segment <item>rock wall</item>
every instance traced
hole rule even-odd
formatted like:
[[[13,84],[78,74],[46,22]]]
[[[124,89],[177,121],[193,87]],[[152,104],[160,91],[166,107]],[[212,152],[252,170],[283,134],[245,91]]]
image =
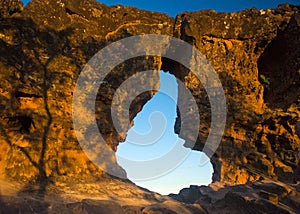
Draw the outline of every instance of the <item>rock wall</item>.
[[[299,97],[300,93],[299,56],[300,52],[299,48],[300,17],[298,12],[299,8],[288,5],[282,5],[276,9],[261,10],[249,9],[236,13],[217,13],[213,11],[203,11],[178,15],[176,19],[174,35],[194,45],[209,59],[219,76],[224,88],[227,101],[228,113],[225,132],[221,143],[212,160],[215,170],[213,180],[230,184],[239,183],[246,183],[264,177],[290,182],[293,180],[293,172],[297,165],[298,161],[297,153],[299,140],[295,133],[295,124],[299,119]],[[196,98],[198,102],[202,124],[199,129],[199,139],[194,149],[201,150],[209,132],[210,120],[210,107],[202,85],[191,72],[186,71],[181,76]],[[185,69],[178,65],[172,71],[176,75]]]
[[[0,2],[0,18],[4,17],[8,17],[16,13],[20,13],[23,9],[23,3],[20,1],[8,0],[4,0]]]
[[[31,1],[22,12],[1,20],[1,80],[1,109],[1,171],[3,176],[24,180],[34,180],[40,177],[83,179],[92,176],[98,177],[103,173],[88,160],[77,142],[72,122],[72,97],[76,81],[80,72],[89,59],[102,48],[108,44],[126,36],[144,33],[160,33],[172,35],[172,18],[164,15],[119,6],[109,7],[93,1]],[[147,61],[142,58],[133,59],[118,66],[106,78],[108,83],[100,87],[97,102],[97,119],[99,119],[99,128],[107,143],[115,150],[118,143],[125,136],[119,136],[111,125],[110,106],[113,94],[120,84],[135,72],[152,69],[159,71],[161,62],[157,57],[147,57]],[[153,92],[141,94],[135,101],[140,105],[132,105],[131,112],[131,120],[140,109],[142,105],[152,96]]]
[[[264,178],[291,182],[298,161],[297,150],[299,140],[295,134],[294,125],[300,118],[299,103],[300,87],[299,40],[300,22],[299,7],[284,4],[276,9],[260,10],[253,9],[232,13],[219,13],[212,11],[204,11],[180,14],[174,19],[163,14],[139,10],[131,7],[115,6],[109,7],[92,0],[67,0],[51,1],[33,0],[22,11],[21,7],[2,7],[0,26],[0,105],[1,113],[0,118],[1,138],[0,171],[2,177],[27,181],[49,178],[52,180],[100,178],[107,179],[107,175],[90,162],[81,149],[76,139],[72,122],[72,95],[76,81],[81,70],[90,58],[102,48],[111,43],[125,37],[142,34],[162,34],[176,37],[186,41],[198,48],[209,60],[219,75],[226,95],[228,112],[225,132],[221,144],[211,160],[214,167],[213,180],[229,184],[240,184]],[[112,149],[116,150],[118,143],[124,139],[126,132],[118,134],[111,124],[110,109],[113,94],[123,81],[136,72],[152,69],[169,71],[182,80],[196,98],[200,111],[201,121],[197,143],[193,149],[202,150],[210,128],[210,107],[206,92],[193,73],[182,66],[165,58],[148,56],[134,59],[119,65],[106,77],[107,84],[100,88],[97,101],[97,115],[99,129]],[[129,119],[133,119],[155,92],[151,91],[138,97],[131,106]],[[15,5],[19,5],[19,1],[8,1]],[[179,132],[178,122],[174,129]]]

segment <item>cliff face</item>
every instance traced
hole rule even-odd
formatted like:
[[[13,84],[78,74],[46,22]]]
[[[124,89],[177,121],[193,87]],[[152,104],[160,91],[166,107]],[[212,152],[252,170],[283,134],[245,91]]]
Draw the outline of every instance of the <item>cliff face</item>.
[[[27,180],[38,176],[70,176],[79,177],[84,176],[96,171],[101,174],[88,160],[77,142],[73,128],[72,119],[72,96],[79,73],[90,58],[102,48],[114,41],[127,36],[145,33],[160,33],[172,35],[172,19],[165,15],[140,11],[134,8],[108,7],[93,1],[68,1],[64,2],[42,1],[33,1],[26,7],[22,13],[1,20],[1,75],[2,83],[1,90],[1,106],[2,110],[1,119],[1,134],[3,141],[1,158],[2,170],[11,177]],[[121,83],[136,72],[151,69],[159,70],[160,60],[155,57],[150,57],[146,60],[142,58],[130,60],[118,66],[106,77],[108,84],[104,84],[99,90],[99,95],[97,101],[97,108],[99,123],[99,128],[107,143],[115,150],[118,142],[122,140],[125,133],[118,135],[112,126],[110,115],[110,104],[115,91]],[[146,101],[150,99],[153,92],[141,94],[135,102],[139,101],[138,105],[132,105],[131,120]]]
[[[255,9],[247,10],[236,13],[217,13],[213,11],[203,11],[178,15],[176,21],[175,35],[189,42],[195,46],[208,58],[219,75],[225,91],[227,102],[228,114],[225,132],[221,143],[212,161],[215,166],[214,180],[229,183],[244,183],[264,177],[291,182],[293,178],[293,172],[298,162],[297,151],[299,141],[294,130],[295,123],[299,120],[299,97],[300,93],[299,58],[299,46],[300,18],[297,8],[284,5],[274,10],[259,11]],[[207,134],[204,130],[208,131],[210,114],[206,114],[210,108],[200,84],[191,73],[187,71],[184,76],[185,84],[191,89],[199,104],[203,123],[200,127],[198,143],[195,148],[201,150]],[[174,74],[179,73],[182,68],[174,68]]]
[[[2,179],[57,182],[70,180],[79,182],[86,180],[114,180],[92,163],[82,151],[76,139],[72,119],[72,97],[76,81],[82,68],[93,55],[112,42],[134,35],[147,34],[162,34],[176,37],[188,42],[200,50],[211,63],[218,74],[224,88],[228,108],[225,132],[220,145],[211,160],[214,167],[213,180],[226,184],[242,184],[264,178],[292,183],[298,160],[297,152],[299,140],[295,133],[294,125],[300,120],[299,102],[300,90],[300,22],[299,7],[284,4],[276,9],[262,10],[251,9],[234,13],[219,13],[212,11],[204,11],[180,14],[174,19],[163,14],[144,11],[129,7],[117,6],[109,7],[91,0],[69,0],[50,1],[34,0],[23,9],[21,2],[5,0],[0,3],[0,107],[1,111],[0,120],[0,170]],[[200,112],[201,123],[199,127],[199,137],[193,149],[202,150],[210,128],[210,105],[205,90],[193,73],[177,63],[157,56],[146,56],[129,60],[117,66],[106,78],[107,84],[103,84],[99,90],[96,103],[96,115],[99,129],[106,141],[113,150],[117,149],[118,142],[123,140],[127,132],[117,133],[112,124],[110,113],[111,103],[116,89],[128,78],[138,72],[152,69],[169,71],[185,83],[196,99]],[[137,97],[130,108],[130,119],[132,120],[154,93],[152,90]],[[184,119],[179,116],[174,129],[179,133],[180,127],[179,122]],[[153,87],[158,89],[158,82],[152,82]],[[187,136],[181,136],[184,140],[189,140]],[[130,185],[120,181],[119,185]],[[144,197],[142,191],[139,197]]]
[[[20,13],[23,9],[23,3],[21,1],[17,1],[3,0],[0,4],[0,17],[8,17],[14,14],[15,13]]]

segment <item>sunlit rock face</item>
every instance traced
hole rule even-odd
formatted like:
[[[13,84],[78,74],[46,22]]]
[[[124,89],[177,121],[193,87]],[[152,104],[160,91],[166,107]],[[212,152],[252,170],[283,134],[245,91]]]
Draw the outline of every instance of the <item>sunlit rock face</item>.
[[[108,7],[94,1],[32,1],[26,7],[21,14],[13,14],[9,17],[1,20],[1,80],[1,137],[2,141],[1,148],[1,171],[10,177],[27,180],[34,179],[38,176],[65,177],[83,177],[93,175],[97,176],[103,173],[88,160],[77,142],[72,121],[72,97],[75,85],[79,74],[90,58],[100,50],[112,42],[132,35],[150,33],[159,33],[172,35],[172,27],[173,19],[158,13],[152,13],[131,8],[117,6],[113,7]],[[99,91],[96,102],[96,110],[99,128],[106,142],[115,150],[118,142],[123,140],[127,132],[118,134],[112,126],[110,107],[115,90],[129,77],[137,72],[147,70],[160,70],[161,60],[157,57],[147,56],[129,60],[119,65],[107,76]],[[142,106],[156,92],[153,91],[139,95],[131,107],[130,120],[140,111]],[[152,84],[158,89],[159,81]]]
[[[284,4],[276,9],[262,10],[251,9],[234,13],[219,13],[212,11],[205,11],[179,14],[175,19],[163,14],[144,11],[129,7],[117,6],[109,7],[91,0],[68,0],[50,1],[34,0],[23,9],[21,2],[5,0],[0,3],[0,132],[0,168],[1,178],[7,180],[38,181],[49,180],[58,182],[69,180],[75,182],[102,180],[107,185],[117,181],[109,176],[90,161],[81,149],[76,138],[72,121],[72,96],[77,79],[84,66],[93,55],[112,42],[134,35],[147,34],[162,34],[176,37],[194,45],[210,62],[218,74],[223,85],[227,103],[227,118],[225,131],[221,143],[211,161],[214,167],[213,180],[226,184],[241,184],[265,178],[287,182],[293,182],[295,170],[299,159],[297,153],[299,139],[296,135],[294,126],[300,119],[299,103],[300,83],[300,45],[299,28],[300,24],[299,7]],[[123,141],[127,131],[118,134],[112,125],[110,108],[115,90],[128,78],[139,71],[163,69],[172,73],[184,83],[194,96],[200,110],[201,123],[199,127],[199,137],[193,149],[202,150],[210,128],[210,105],[205,90],[192,72],[175,62],[158,56],[146,56],[129,60],[115,67],[106,78],[106,82],[99,90],[96,102],[96,115],[99,129],[109,147],[116,151],[119,140]],[[126,197],[148,198],[140,203],[151,204],[158,201],[156,196],[125,182],[119,181],[118,185],[131,190]],[[130,121],[138,113],[156,91],[140,94],[130,106]],[[148,208],[147,212],[152,209],[169,209],[170,202],[158,207]],[[180,128],[179,122],[186,122],[178,115],[175,131],[179,132]],[[155,89],[159,86],[159,82],[153,82]],[[115,193],[122,191],[116,187]],[[108,194],[108,189],[101,193]],[[149,48],[156,44],[148,44]],[[125,197],[125,193],[119,196]]]
[[[23,9],[23,3],[21,1],[17,0],[2,0],[0,3],[0,18],[3,17],[8,17],[16,13],[20,13]]]
[[[300,53],[299,46],[300,19],[297,8],[289,5],[283,5],[274,10],[258,10],[254,9],[233,13],[217,13],[213,11],[203,11],[178,15],[176,19],[174,35],[192,44],[200,50],[210,62],[218,74],[223,85],[226,96],[228,109],[226,127],[222,141],[212,161],[215,166],[215,173],[213,177],[214,181],[221,181],[228,184],[243,183],[265,177],[288,182],[293,182],[293,173],[298,161],[297,153],[299,140],[295,133],[295,124],[299,119],[300,76],[299,71],[300,67],[299,60]],[[200,110],[201,124],[199,130],[199,139],[194,149],[202,150],[209,131],[210,119],[210,106],[202,85],[195,77],[192,72],[185,71],[185,75],[181,76],[196,98]],[[172,71],[177,74],[184,70],[177,64]]]

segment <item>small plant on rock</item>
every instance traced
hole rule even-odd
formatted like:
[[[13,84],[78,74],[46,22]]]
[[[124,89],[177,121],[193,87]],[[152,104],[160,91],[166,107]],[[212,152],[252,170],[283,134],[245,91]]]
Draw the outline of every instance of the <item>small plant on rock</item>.
[[[265,75],[261,74],[260,77],[261,82],[264,87],[264,88],[269,89],[270,89],[270,83],[271,85],[270,80],[271,79],[265,76]]]

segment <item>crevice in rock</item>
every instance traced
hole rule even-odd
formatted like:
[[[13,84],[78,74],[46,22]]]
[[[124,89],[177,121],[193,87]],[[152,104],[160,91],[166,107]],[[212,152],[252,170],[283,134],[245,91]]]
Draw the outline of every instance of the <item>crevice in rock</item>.
[[[73,16],[71,15],[75,15],[82,16],[77,13],[66,7],[65,10],[67,14]]]
[[[15,97],[18,98],[42,98],[42,96],[34,94],[24,92],[20,91],[16,91],[15,93]]]
[[[300,41],[299,37],[300,31],[294,14],[285,31],[279,31],[277,35],[267,46],[258,60],[259,79],[261,84],[264,86],[264,99],[270,108],[280,108],[285,110],[293,103],[298,101],[300,94],[300,75],[299,71],[300,67],[300,49],[299,51]],[[265,43],[260,45],[261,46],[265,46]]]
[[[87,18],[83,15],[74,11],[71,9],[67,7],[66,6],[65,11],[69,16],[72,16],[77,17],[87,20]]]
[[[8,123],[7,121],[8,126],[15,130],[17,130],[23,133],[29,134],[30,132],[31,127],[35,128],[35,124],[32,118],[33,117],[31,117],[27,115],[19,115],[17,116],[13,116],[8,118]]]

